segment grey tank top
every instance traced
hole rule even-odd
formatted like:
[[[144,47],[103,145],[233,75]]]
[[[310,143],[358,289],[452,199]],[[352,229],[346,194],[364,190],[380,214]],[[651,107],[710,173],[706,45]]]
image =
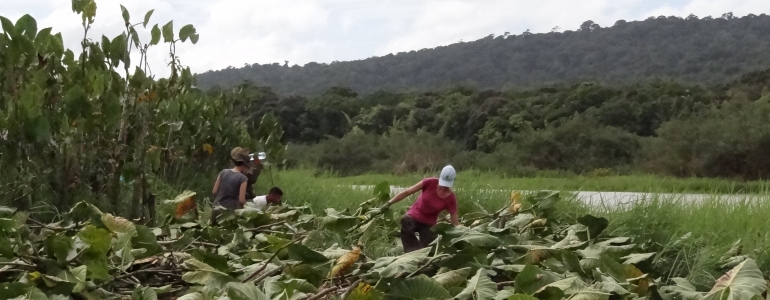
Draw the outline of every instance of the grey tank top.
[[[240,187],[242,183],[247,181],[247,177],[243,173],[236,172],[231,169],[225,169],[219,173],[220,182],[218,191],[216,195],[215,202],[216,203],[224,206],[237,204],[238,202]]]

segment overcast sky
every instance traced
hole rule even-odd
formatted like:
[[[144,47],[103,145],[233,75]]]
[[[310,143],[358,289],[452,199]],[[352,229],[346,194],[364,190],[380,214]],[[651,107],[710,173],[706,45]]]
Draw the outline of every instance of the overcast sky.
[[[195,24],[201,38],[197,45],[186,44],[176,47],[183,63],[190,66],[194,73],[231,66],[240,67],[245,64],[285,62],[302,65],[309,62],[325,62],[353,60],[456,43],[461,40],[470,41],[492,34],[501,35],[505,32],[519,34],[528,29],[535,33],[546,32],[557,26],[564,30],[575,30],[584,21],[590,19],[603,26],[611,26],[617,20],[643,20],[650,16],[672,15],[685,17],[691,13],[701,17],[709,16],[718,17],[727,12],[733,12],[735,16],[770,14],[770,0],[538,0],[335,0],[97,0],[97,18],[89,37],[100,39],[102,34],[111,38],[119,34],[123,27],[119,4],[126,6],[135,22],[141,21],[146,11],[156,9],[150,24],[158,23],[162,25],[173,19],[176,31],[186,24]],[[0,0],[0,14],[14,21],[24,14],[29,14],[38,20],[38,28],[53,27],[53,32],[62,32],[66,45],[76,53],[83,33],[79,18],[71,9],[71,0]],[[155,47],[150,61],[156,75],[165,76],[168,72],[162,69],[167,60],[164,47]],[[143,29],[139,33],[149,35],[149,25],[145,33]]]

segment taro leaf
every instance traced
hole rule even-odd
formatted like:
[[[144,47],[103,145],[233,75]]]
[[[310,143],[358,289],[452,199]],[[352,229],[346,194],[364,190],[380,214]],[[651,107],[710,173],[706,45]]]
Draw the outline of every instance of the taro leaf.
[[[293,298],[302,294],[315,293],[317,292],[317,288],[311,284],[304,280],[300,279],[277,280],[277,276],[270,279],[271,280],[266,280],[264,286],[266,295],[273,298],[278,295],[284,292],[288,298]]]
[[[227,284],[227,293],[228,297],[232,300],[269,300],[270,298],[260,291],[254,284],[250,283],[241,283],[231,282]]]
[[[193,258],[188,260],[183,263],[190,269],[195,270],[183,274],[182,279],[189,283],[209,286],[216,289],[221,289],[229,282],[234,282],[235,279],[224,273],[208,265]]]
[[[511,287],[506,287],[508,288],[499,291],[493,299],[498,300],[504,300],[508,299],[514,295],[515,295],[515,290]]]
[[[226,257],[213,253],[205,251],[199,249],[195,249],[189,253],[196,259],[224,273],[228,273],[232,271],[232,267],[228,265],[228,260]]]
[[[510,247],[515,251],[527,250],[525,255],[520,259],[523,259],[525,263],[530,264],[537,264],[543,261],[553,257],[557,257],[563,252],[562,250],[554,249],[548,247],[535,245],[517,245]]]
[[[527,294],[533,294],[540,289],[548,285],[557,281],[556,277],[548,273],[544,272],[536,266],[532,265],[527,265],[522,272],[517,275],[514,279],[514,286],[517,292],[521,292]]]
[[[384,298],[384,294],[380,291],[367,284],[362,282],[354,289],[351,292],[344,300],[380,300]]]
[[[283,268],[283,273],[293,278],[303,279],[309,282],[314,285],[319,286],[323,281],[325,273],[307,264],[298,264],[300,265],[287,266]]]
[[[604,281],[597,282],[592,286],[597,289],[603,291],[616,294],[622,296],[630,295],[632,293],[620,285],[616,282],[609,280]]]
[[[452,298],[448,291],[442,287],[439,283],[423,274],[418,276],[404,280],[394,285],[393,286],[389,294],[386,295],[385,299],[396,299],[400,300],[404,299],[425,300],[439,300],[450,299]]]
[[[117,217],[110,214],[104,214],[100,217],[102,222],[106,228],[115,233],[126,233],[131,237],[136,234],[136,228],[134,224],[130,221],[126,219],[121,217]]]
[[[433,279],[440,283],[443,287],[447,288],[452,287],[459,286],[467,282],[467,278],[471,272],[471,268],[467,267],[461,269],[449,271],[444,273],[433,276]]]
[[[0,284],[0,299],[10,299],[22,296],[26,293],[27,288],[26,284],[18,282],[4,282]]]
[[[512,300],[537,300],[539,299],[532,296],[524,294],[515,294],[505,299]]]
[[[661,292],[666,292],[671,293],[675,295],[680,299],[685,300],[698,300],[703,299],[705,293],[698,292],[694,286],[690,282],[683,278],[678,278],[671,278],[677,284],[673,286],[669,286],[661,287]]]
[[[21,224],[14,219],[10,218],[0,218],[0,232],[6,232],[11,233],[16,232],[17,229],[21,228]]]
[[[384,268],[377,270],[382,278],[386,278],[395,277],[402,273],[410,273],[416,271],[419,264],[427,258],[432,249],[430,246],[425,248],[408,253],[399,256]]]
[[[519,214],[512,220],[507,222],[505,226],[505,228],[521,228],[525,226],[535,219],[535,216],[531,214]]]
[[[146,249],[146,253],[136,258],[142,258],[149,257],[162,252],[163,250],[157,242],[157,238],[150,228],[146,226],[142,225],[136,225],[137,235],[131,238],[132,247],[136,249]]]
[[[60,264],[64,264],[68,260],[71,253],[76,254],[73,250],[72,239],[68,237],[60,235],[52,235],[47,238],[44,242],[44,246],[47,253],[49,257],[55,258]]]
[[[156,292],[153,288],[149,287],[145,287],[139,286],[133,291],[132,296],[132,300],[158,300],[158,297]]]
[[[582,275],[585,275],[585,271],[581,268],[580,262],[576,255],[573,252],[569,251],[563,251],[561,257],[562,264],[569,269],[569,271],[575,272]]]
[[[200,293],[198,292],[194,292],[182,296],[176,299],[179,300],[204,300],[204,296]],[[233,299],[241,300],[242,299],[249,299],[247,298],[234,298],[230,296],[232,300]],[[255,298],[258,299],[263,299],[267,300],[267,298]]]
[[[608,226],[610,222],[606,218],[598,217],[593,216],[589,214],[578,218],[577,220],[580,224],[585,225],[588,229],[589,234],[591,239],[594,239],[600,235]]]
[[[541,300],[561,300],[566,298],[563,290],[556,287],[551,286],[547,286],[540,290],[536,293],[536,297]]]
[[[656,253],[652,252],[654,253],[631,254],[620,258],[624,260],[623,264],[637,264],[647,260],[655,255]]]
[[[0,217],[9,217],[13,215],[16,211],[18,209],[14,208],[5,206],[0,206]]]
[[[575,288],[564,292],[571,295],[569,298],[571,300],[609,300],[610,294],[594,288],[586,286],[587,287]]]
[[[64,270],[59,273],[57,277],[63,281],[75,284],[75,286],[71,292],[78,293],[84,290],[86,286],[87,271],[87,267],[84,265],[76,268],[71,269],[68,271]]]
[[[87,225],[78,232],[78,238],[88,247],[82,251],[81,257],[87,267],[90,278],[97,279],[106,280],[110,278],[109,271],[109,265],[106,256],[111,246],[112,235],[109,231],[92,225]]]
[[[767,283],[764,279],[762,273],[753,259],[748,259],[729,271],[718,279],[709,293],[705,296],[704,300],[733,299],[740,299],[747,300],[752,298],[757,295],[760,295],[767,290]]]
[[[501,241],[497,237],[487,234],[474,232],[474,233],[467,234],[457,238],[451,240],[450,243],[454,245],[460,242],[466,242],[473,246],[483,248],[495,248],[501,245]]]
[[[337,211],[332,208],[326,208],[326,215],[321,219],[324,230],[325,229],[336,232],[343,232],[352,227],[356,225],[358,218],[351,216],[347,216]]]
[[[474,277],[469,280],[464,290],[458,294],[455,298],[463,300],[472,299],[491,299],[495,297],[497,293],[497,285],[489,278],[484,269],[479,269]]]
[[[329,261],[325,256],[317,252],[312,250],[305,246],[297,244],[293,244],[288,246],[288,254],[291,259],[311,264],[316,263],[323,263]]]
[[[27,300],[49,300],[49,299],[44,292],[39,289],[35,287],[31,287],[29,291],[26,295],[24,299]]]
[[[721,257],[720,256],[720,261],[722,262],[726,261],[732,257],[739,255],[742,251],[741,239],[738,239],[737,241],[733,243],[730,249]]]
[[[389,200],[390,200],[390,185],[387,181],[383,181],[376,185],[373,190],[373,196],[375,196],[379,201],[383,203]]]
[[[439,266],[443,267],[447,267],[451,269],[457,269],[465,267],[470,267],[474,270],[481,267],[485,267],[489,265],[486,252],[476,247],[469,247],[464,249],[447,259],[440,262]]]

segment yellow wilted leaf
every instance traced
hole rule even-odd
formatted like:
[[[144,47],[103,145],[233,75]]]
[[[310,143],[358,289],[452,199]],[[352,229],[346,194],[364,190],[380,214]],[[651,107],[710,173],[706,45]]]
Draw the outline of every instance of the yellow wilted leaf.
[[[214,151],[212,145],[208,144],[209,143],[204,143],[202,146],[203,151],[207,152],[208,154],[212,154]]]
[[[340,257],[336,262],[329,274],[329,278],[332,278],[336,276],[341,275],[348,271],[350,267],[359,260],[360,256],[361,248],[357,246],[354,249]]]
[[[35,281],[39,279],[42,275],[41,273],[37,271],[33,271],[33,272],[28,273],[28,276],[29,280],[34,282]]]
[[[519,212],[522,206],[521,202],[522,196],[518,191],[515,191],[511,193],[510,202],[511,200],[511,205],[509,208],[509,212],[514,214]]]
[[[543,218],[533,221],[530,225],[533,227],[536,226],[543,226],[547,223],[547,219]]]
[[[183,216],[188,212],[196,208],[196,203],[194,199],[194,194],[185,199],[184,201],[178,203],[176,207],[175,214],[176,218],[180,218]]]

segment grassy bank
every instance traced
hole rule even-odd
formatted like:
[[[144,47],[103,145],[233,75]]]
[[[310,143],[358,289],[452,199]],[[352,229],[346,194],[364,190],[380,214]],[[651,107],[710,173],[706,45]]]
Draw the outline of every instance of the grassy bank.
[[[599,176],[583,176],[561,173],[542,173],[535,177],[511,177],[492,172],[473,171],[462,171],[458,173],[457,188],[472,188],[532,190],[595,191],[659,192],[664,193],[671,193],[748,194],[765,193],[770,190],[770,181],[743,181],[709,178],[686,178],[664,177],[651,175]],[[282,183],[295,180],[300,181],[312,180],[328,185],[373,185],[386,180],[392,185],[409,186],[428,176],[437,176],[431,173],[421,174],[414,173],[402,175],[374,174],[346,177],[338,177],[331,173],[312,170],[291,170],[281,172]]]

